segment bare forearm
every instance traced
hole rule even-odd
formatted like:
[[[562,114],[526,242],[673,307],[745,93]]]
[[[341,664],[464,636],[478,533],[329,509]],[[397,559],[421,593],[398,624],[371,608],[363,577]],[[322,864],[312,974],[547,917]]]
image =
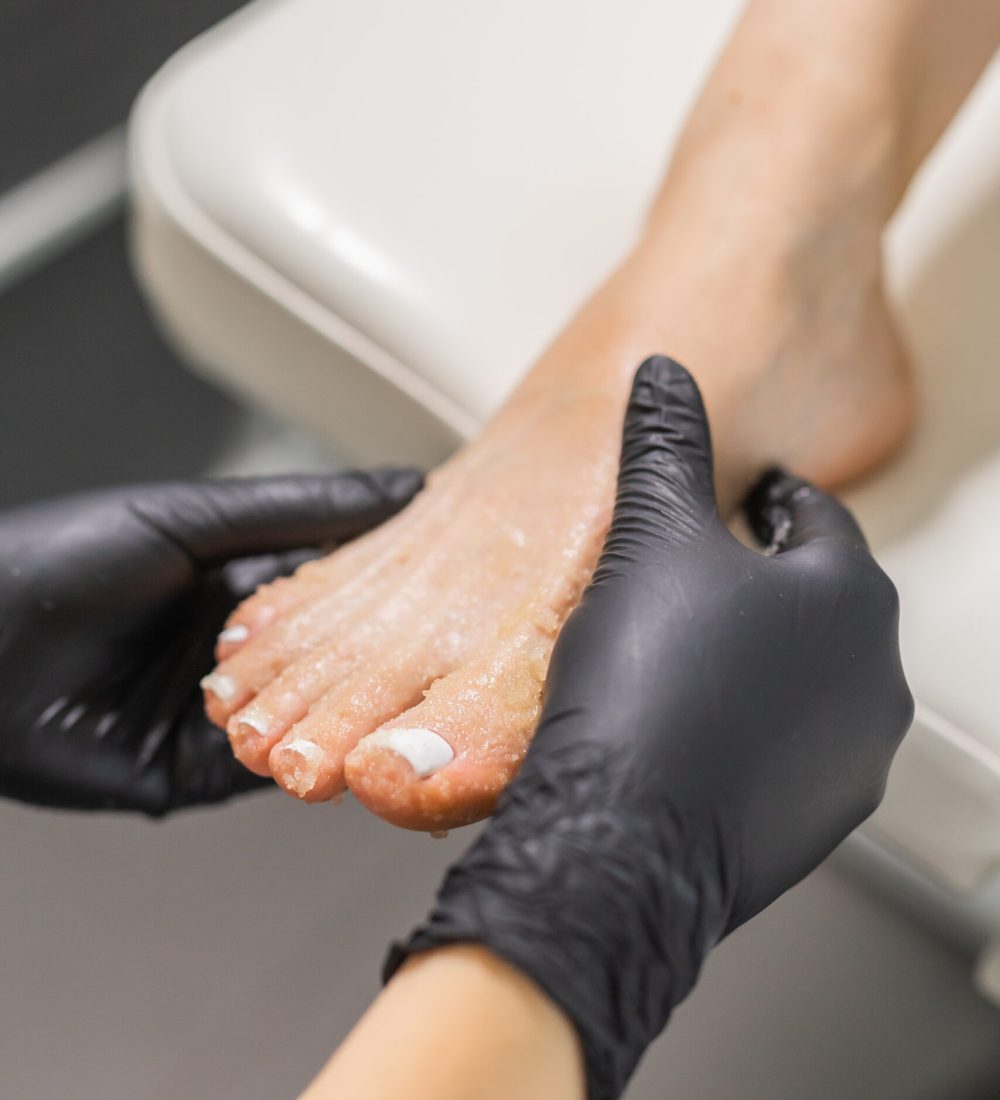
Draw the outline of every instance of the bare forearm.
[[[415,958],[388,985],[300,1100],[393,1100],[405,1096],[409,1100],[504,1100],[581,1100],[585,1094],[582,1063],[573,1029],[561,1012],[527,979],[483,949],[464,945]]]

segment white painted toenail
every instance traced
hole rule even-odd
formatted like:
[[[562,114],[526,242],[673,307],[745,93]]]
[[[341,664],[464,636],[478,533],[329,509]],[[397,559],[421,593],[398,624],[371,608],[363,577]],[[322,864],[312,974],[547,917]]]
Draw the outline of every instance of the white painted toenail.
[[[377,731],[364,740],[363,745],[378,748],[385,748],[395,752],[404,757],[419,777],[426,777],[448,764],[454,758],[454,751],[445,739],[433,731],[421,728],[391,728]]]
[[[238,720],[239,724],[247,726],[261,735],[265,736],[269,734],[271,727],[271,719],[269,715],[256,706],[251,706],[240,714]]]
[[[249,635],[249,630],[246,625],[238,624],[224,629],[218,636],[218,641],[222,643],[239,643],[245,641]]]
[[[324,758],[324,752],[316,743],[304,738],[298,738],[283,746],[283,751],[295,753],[303,759],[303,765],[292,767],[290,783],[296,793],[302,796],[310,792],[316,784],[319,767]]]
[[[200,686],[204,689],[211,692],[224,702],[229,702],[238,694],[238,688],[236,682],[232,677],[217,673],[211,673],[200,680]]]

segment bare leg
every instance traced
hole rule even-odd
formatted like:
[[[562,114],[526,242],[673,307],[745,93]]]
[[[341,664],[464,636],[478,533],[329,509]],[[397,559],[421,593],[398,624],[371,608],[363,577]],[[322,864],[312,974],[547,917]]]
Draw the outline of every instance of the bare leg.
[[[481,438],[436,473],[425,493],[389,527],[256,596],[231,621],[249,627],[248,641],[227,644],[206,696],[211,717],[227,727],[239,759],[309,802],[327,799],[349,786],[367,806],[398,825],[442,829],[485,815],[516,770],[534,727],[551,644],[589,576],[609,520],[622,410],[632,371],[650,353],[672,354],[694,372],[703,388],[716,439],[718,493],[731,506],[765,466],[779,461],[827,486],[861,475],[899,443],[914,416],[911,377],[882,293],[880,235],[914,170],[971,87],[1000,37],[998,0],[853,0],[826,5],[806,0],[753,0],[693,110],[640,242],[546,352]]]

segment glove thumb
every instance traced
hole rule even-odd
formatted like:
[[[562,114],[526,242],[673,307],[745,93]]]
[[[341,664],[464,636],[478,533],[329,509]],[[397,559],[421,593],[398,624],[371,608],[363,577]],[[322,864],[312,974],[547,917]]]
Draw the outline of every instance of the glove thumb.
[[[655,356],[643,361],[636,374],[626,413],[612,536],[618,544],[633,538],[643,543],[655,538],[657,545],[681,544],[702,533],[709,522],[718,516],[713,480],[712,449],[708,424],[700,392],[692,376],[680,364],[664,356]]]

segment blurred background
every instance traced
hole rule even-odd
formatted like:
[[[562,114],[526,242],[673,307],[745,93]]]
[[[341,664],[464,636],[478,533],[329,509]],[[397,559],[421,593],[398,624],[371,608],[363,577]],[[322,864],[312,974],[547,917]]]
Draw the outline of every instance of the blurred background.
[[[3,0],[0,52],[0,288],[0,342],[3,431],[0,435],[0,495],[3,505],[110,481],[194,474],[225,448],[238,424],[238,409],[180,369],[148,323],[128,271],[124,250],[125,118],[141,84],[178,46],[237,5],[216,0],[185,0],[137,5],[120,0],[81,4],[66,0]]]
[[[307,807],[268,793],[225,808],[187,813],[162,823],[0,807],[0,1092],[11,1100],[48,1100],[69,1095],[110,1100],[269,1100],[297,1095],[375,993],[382,952],[422,914],[444,867],[471,840],[471,829],[438,841],[392,829],[352,805]],[[135,285],[126,251],[124,122],[140,86],[180,46],[237,6],[226,0],[0,0],[0,506],[96,485],[193,475],[333,468],[337,454],[191,373],[160,336]],[[973,989],[970,972],[985,935],[981,925],[946,920],[947,899],[912,905],[918,885],[858,846],[844,851],[721,948],[665,1039],[655,1045],[628,1095],[634,1100],[765,1100],[793,1096],[802,1100],[994,1100],[1000,1095],[1000,1014]]]

